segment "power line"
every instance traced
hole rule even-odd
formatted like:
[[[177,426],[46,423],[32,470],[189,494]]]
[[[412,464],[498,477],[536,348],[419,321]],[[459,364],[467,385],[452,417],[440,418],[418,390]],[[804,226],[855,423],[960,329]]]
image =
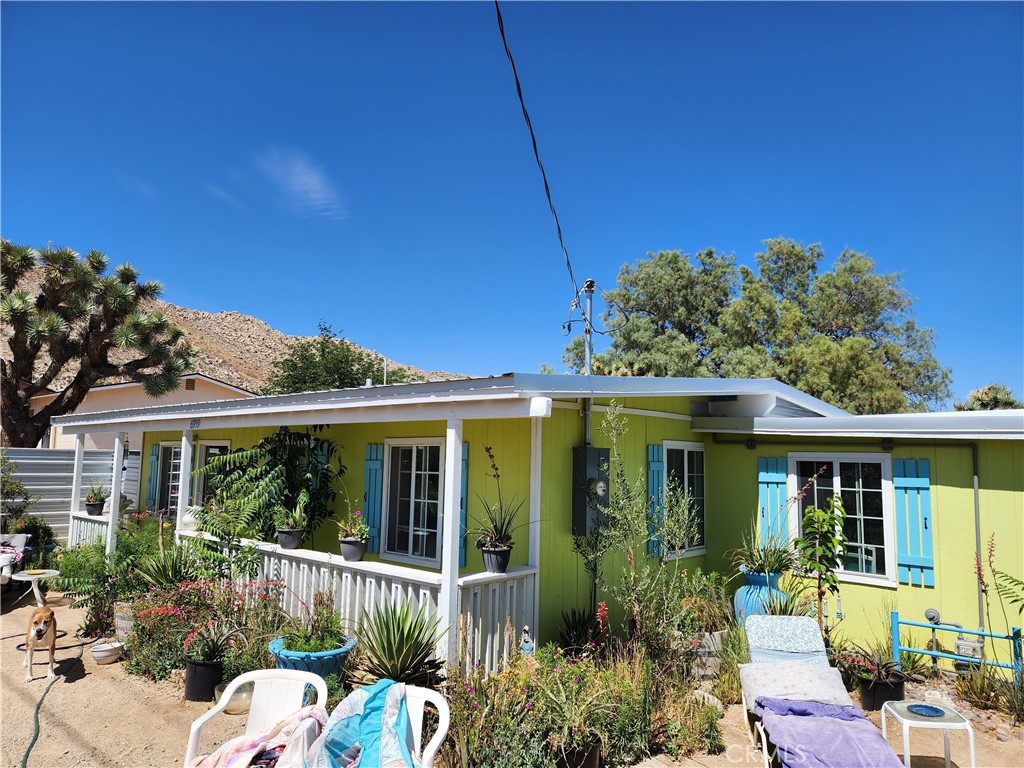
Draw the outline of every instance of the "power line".
[[[540,157],[536,138],[530,117],[525,103],[521,84],[514,59],[505,34],[503,19],[497,0],[494,0],[494,4],[499,30],[507,57],[511,66],[517,92],[524,118],[530,134],[534,155],[543,180],[544,189],[556,227],[558,239],[565,258],[567,270],[576,296],[574,302],[578,301],[580,289],[575,280],[571,263],[564,240],[562,230],[554,204],[545,170]]]

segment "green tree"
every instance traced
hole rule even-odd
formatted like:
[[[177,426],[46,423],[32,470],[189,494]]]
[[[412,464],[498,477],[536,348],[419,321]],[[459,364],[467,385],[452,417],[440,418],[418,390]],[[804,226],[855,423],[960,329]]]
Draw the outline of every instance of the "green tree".
[[[330,326],[322,318],[318,324],[319,336],[314,339],[301,340],[291,344],[287,356],[272,363],[273,371],[264,390],[264,394],[280,394],[350,388],[363,386],[368,378],[378,384],[384,381],[384,366],[382,358],[356,347],[346,340],[336,336]],[[388,368],[387,379],[389,384],[415,380],[404,368]]]
[[[157,397],[178,388],[181,376],[193,364],[194,351],[187,343],[184,332],[172,325],[162,313],[143,310],[143,302],[160,296],[162,285],[155,281],[138,282],[138,272],[127,262],[106,275],[108,258],[94,249],[82,256],[67,248],[39,251],[2,240],[2,296],[0,312],[8,347],[0,363],[3,441],[6,446],[34,447],[46,432],[52,417],[76,410],[94,384],[105,379],[130,380],[142,383],[150,396]],[[57,395],[47,406],[32,414],[30,398],[49,389],[57,389]],[[65,371],[72,374],[71,381],[62,388],[54,383],[65,379]]]
[[[734,258],[706,250],[695,257],[665,250],[622,268],[603,323],[614,330],[610,349],[594,356],[594,372],[608,375],[774,378],[854,413],[918,411],[938,406],[949,398],[950,372],[935,360],[933,331],[918,326],[911,315],[912,301],[896,273],[879,273],[869,256],[847,249],[842,252],[830,272],[818,269],[824,253],[818,244],[805,245],[784,238],[765,240],[765,250],[755,256],[758,268],[736,267]],[[582,371],[583,345],[579,336],[570,343],[563,360],[574,369]]]
[[[1024,409],[1024,401],[1018,400],[1012,393],[1011,389],[1005,385],[998,383],[993,383],[984,387],[971,391],[966,401],[953,403],[956,411],[994,410],[1009,409]]]

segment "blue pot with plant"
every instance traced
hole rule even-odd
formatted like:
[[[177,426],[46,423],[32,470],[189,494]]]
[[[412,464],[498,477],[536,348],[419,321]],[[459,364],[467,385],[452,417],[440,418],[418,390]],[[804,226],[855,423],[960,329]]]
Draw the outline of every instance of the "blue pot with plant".
[[[779,588],[779,580],[784,573],[792,569],[795,561],[795,554],[793,549],[769,536],[762,540],[756,528],[752,527],[749,533],[745,536],[740,547],[731,553],[733,562],[744,579],[744,583],[736,592],[733,603],[736,618],[741,624],[747,615],[760,615],[768,613],[767,607],[773,599],[784,601],[787,595]]]
[[[314,595],[313,604],[306,612],[304,616],[294,620],[291,630],[284,635],[269,642],[268,651],[276,659],[277,668],[308,671],[323,677],[333,674],[341,678],[347,654],[355,647],[356,639],[343,634],[340,618],[335,610],[333,592],[323,591]]]

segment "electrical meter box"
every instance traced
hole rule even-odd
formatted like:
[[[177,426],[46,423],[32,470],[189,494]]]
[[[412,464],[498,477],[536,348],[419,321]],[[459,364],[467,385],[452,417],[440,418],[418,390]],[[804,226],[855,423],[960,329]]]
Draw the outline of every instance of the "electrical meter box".
[[[604,520],[603,508],[607,501],[609,482],[608,470],[610,457],[609,449],[584,446],[573,448],[572,497],[572,535],[588,535],[593,533],[595,527]]]
[[[960,635],[955,642],[955,654],[961,656],[969,657],[980,661],[982,653],[982,644],[979,640],[965,639],[963,635]],[[978,666],[975,662],[962,661],[957,660],[954,665],[957,669],[964,670]]]

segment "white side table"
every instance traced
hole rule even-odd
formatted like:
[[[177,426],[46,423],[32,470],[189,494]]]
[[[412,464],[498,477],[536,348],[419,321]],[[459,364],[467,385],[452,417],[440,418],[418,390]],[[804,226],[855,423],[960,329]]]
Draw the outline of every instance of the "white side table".
[[[41,607],[45,606],[45,601],[39,589],[39,581],[46,579],[58,577],[61,573],[57,570],[47,569],[37,573],[33,573],[28,571],[20,571],[12,575],[12,579],[16,581],[27,581],[31,583],[31,590],[35,595],[37,606]],[[27,591],[14,602],[18,602],[26,596],[29,590],[25,590]]]
[[[939,729],[943,731],[945,754],[945,768],[950,768],[950,730],[966,730],[969,739],[970,757],[969,768],[975,768],[975,746],[973,730],[968,720],[952,708],[930,702],[900,701],[888,701],[883,704],[881,712],[882,735],[886,738],[886,714],[890,715],[898,722],[902,724],[903,742],[903,760],[905,768],[910,768],[910,744],[909,734],[911,728]],[[911,705],[927,705],[943,711],[941,716],[931,717],[917,714],[908,710]]]

